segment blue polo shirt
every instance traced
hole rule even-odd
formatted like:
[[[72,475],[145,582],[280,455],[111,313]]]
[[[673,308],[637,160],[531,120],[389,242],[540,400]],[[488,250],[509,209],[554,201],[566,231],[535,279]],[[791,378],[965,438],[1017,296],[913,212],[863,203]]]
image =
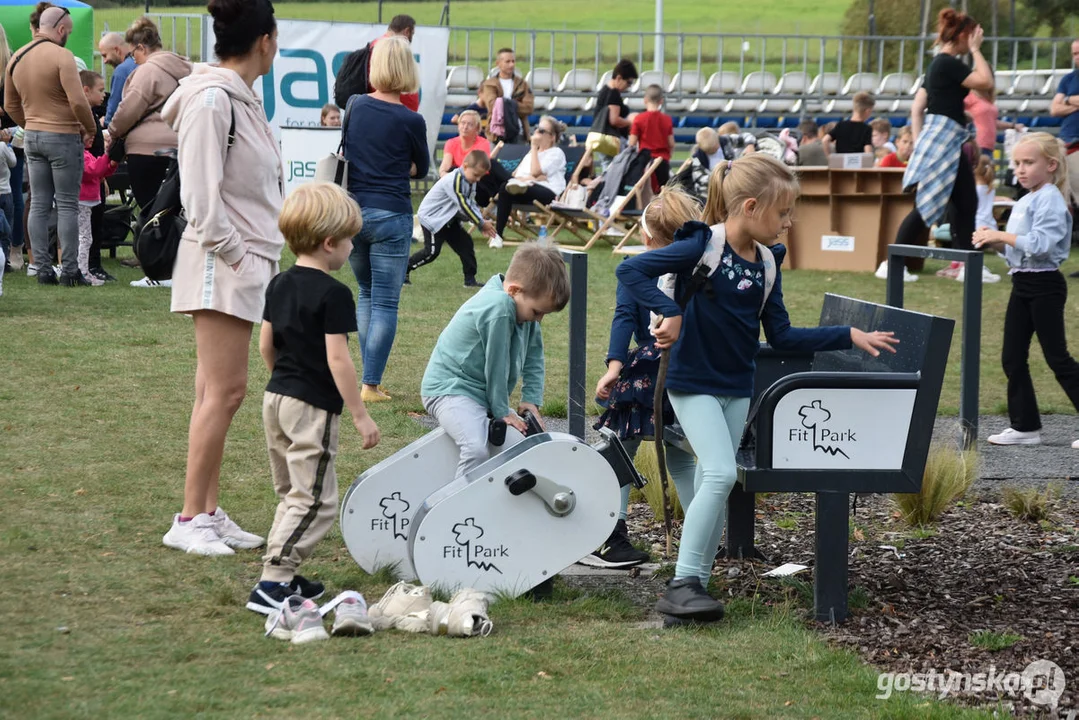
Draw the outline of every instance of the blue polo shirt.
[[[110,123],[122,99],[124,86],[129,76],[136,69],[136,64],[130,53],[115,69],[112,74],[109,97],[106,109],[105,122],[106,126]]]
[[[1079,110],[1064,117],[1062,123],[1059,135],[1062,140],[1067,143],[1079,140]],[[1079,96],[1079,70],[1074,70],[1062,79],[1058,87],[1057,92],[1066,96]]]

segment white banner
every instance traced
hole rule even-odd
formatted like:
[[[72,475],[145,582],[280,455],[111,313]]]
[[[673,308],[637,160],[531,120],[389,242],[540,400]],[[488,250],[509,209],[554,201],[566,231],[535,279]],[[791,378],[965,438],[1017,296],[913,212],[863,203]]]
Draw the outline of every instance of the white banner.
[[[341,133],[340,128],[300,127],[286,127],[280,129],[280,142],[285,178],[285,191],[286,197],[296,186],[314,180],[317,161],[337,151],[340,144]]]
[[[347,55],[386,32],[385,25],[378,25],[278,19],[277,23],[279,51],[271,70],[255,87],[263,99],[268,119],[280,140],[280,129],[287,126],[319,126],[321,107],[332,101],[336,73]],[[421,71],[420,109],[427,126],[428,147],[433,151],[437,138],[446,97],[445,81],[449,34],[449,28],[417,26],[411,46]],[[211,18],[203,16],[203,58],[213,57],[214,38]]]

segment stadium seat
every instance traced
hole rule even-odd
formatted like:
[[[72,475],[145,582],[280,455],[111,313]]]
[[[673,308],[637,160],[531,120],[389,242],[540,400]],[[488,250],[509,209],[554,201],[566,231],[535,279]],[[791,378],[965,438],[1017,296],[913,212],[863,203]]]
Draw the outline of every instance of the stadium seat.
[[[1072,72],[1071,67],[1070,69],[1056,70],[1052,71],[1040,92],[1041,95],[1046,96],[1050,101],[1057,92],[1061,81]]]
[[[594,71],[590,69],[573,69],[568,71],[556,88],[556,95],[551,101],[549,107],[550,111],[578,111],[583,110],[588,102],[596,84]],[[566,96],[565,93],[572,93],[577,96]]]
[[[836,99],[832,100],[827,107],[827,112],[849,114],[853,107],[852,95],[862,91],[872,93],[878,88],[881,82],[880,77],[874,73],[860,72],[850,76]]]
[[[803,103],[792,108],[793,112],[817,113],[822,112],[831,99],[840,93],[843,86],[842,74],[829,72],[817,75],[810,85]]]
[[[763,71],[754,71],[746,75],[739,90],[739,94],[743,95],[758,96],[754,98],[744,98],[736,97],[729,100],[725,108],[725,112],[738,112],[755,113],[765,100],[759,96],[771,94],[777,83],[774,73]]]
[[[721,111],[728,102],[728,96],[737,92],[741,82],[741,77],[739,73],[731,71],[722,71],[712,74],[701,93],[701,97],[695,100],[688,110],[692,113],[709,113]]]
[[[560,74],[552,68],[533,68],[526,74],[525,79],[535,96],[535,102],[534,106],[537,112],[544,112],[552,101],[553,95],[560,83]]]
[[[913,93],[912,89],[916,81],[913,75],[906,73],[891,73],[884,76],[879,86],[874,92],[877,102],[876,111],[882,113],[908,113],[913,100]]]
[[[665,110],[669,113],[678,113],[687,111],[701,92],[703,85],[703,75],[698,71],[683,71],[675,74],[667,89],[668,98],[665,102]]]
[[[627,105],[631,112],[640,112],[644,110],[643,94],[645,89],[650,85],[655,84],[665,89],[671,84],[671,76],[666,72],[651,70],[647,70],[641,72],[639,77],[625,97]]]
[[[998,96],[996,103],[1001,112],[1012,112],[1025,111],[1029,101],[1040,91],[1047,81],[1047,74],[1028,71],[1021,71],[1015,75],[1011,88],[1006,95]]]
[[[787,72],[780,78],[772,93],[778,96],[786,96],[766,100],[762,103],[760,111],[771,113],[784,113],[792,111],[802,100],[811,82],[808,74],[804,72]]]
[[[455,66],[448,69],[446,83],[447,91],[446,108],[460,108],[471,104],[476,99],[476,91],[484,79],[484,74],[480,68],[473,66]]]

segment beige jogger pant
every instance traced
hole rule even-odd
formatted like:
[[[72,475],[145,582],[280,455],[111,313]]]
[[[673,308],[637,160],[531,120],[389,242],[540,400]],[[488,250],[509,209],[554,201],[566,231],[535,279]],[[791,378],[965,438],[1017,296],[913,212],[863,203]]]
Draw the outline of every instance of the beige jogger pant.
[[[338,445],[339,416],[288,396],[265,392],[263,404],[263,419],[269,454],[274,489],[279,499],[274,521],[268,537],[261,581],[291,582],[299,565],[311,554],[315,545],[332,527],[337,511],[338,490],[334,462]]]

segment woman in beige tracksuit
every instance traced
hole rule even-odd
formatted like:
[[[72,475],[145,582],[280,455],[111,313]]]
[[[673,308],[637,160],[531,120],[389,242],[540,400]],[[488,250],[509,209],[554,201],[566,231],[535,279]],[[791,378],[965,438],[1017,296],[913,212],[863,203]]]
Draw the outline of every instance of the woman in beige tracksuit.
[[[162,110],[165,121],[177,132],[182,201],[188,220],[173,271],[171,311],[193,316],[197,351],[194,405],[191,418],[183,508],[162,540],[165,545],[192,553],[218,556],[263,545],[263,538],[240,529],[218,506],[219,476],[227,430],[246,393],[248,361],[252,324],[261,320],[266,286],[276,271],[284,242],[276,224],[283,197],[283,175],[279,151],[261,102],[253,90],[254,83],[270,69],[277,50],[277,35],[272,6],[267,0],[212,0],[208,8],[214,19],[215,49],[220,65],[197,64]],[[229,127],[234,120],[236,133],[230,148]]]

